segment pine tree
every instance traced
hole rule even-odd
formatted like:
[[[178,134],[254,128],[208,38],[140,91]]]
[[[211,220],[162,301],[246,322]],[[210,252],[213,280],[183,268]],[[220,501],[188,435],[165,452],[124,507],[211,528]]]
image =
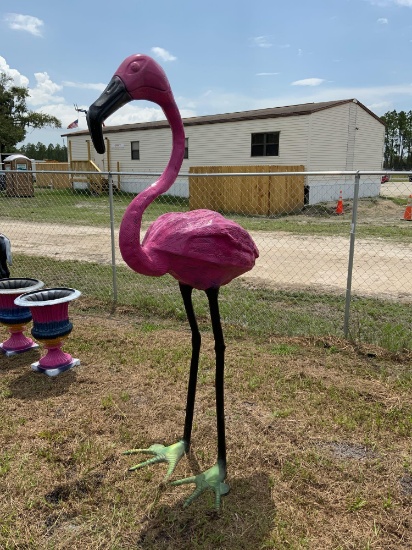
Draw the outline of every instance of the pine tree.
[[[384,168],[398,170],[412,170],[412,111],[407,112],[403,111],[398,112],[394,110],[386,113],[381,117],[386,126],[384,156]]]

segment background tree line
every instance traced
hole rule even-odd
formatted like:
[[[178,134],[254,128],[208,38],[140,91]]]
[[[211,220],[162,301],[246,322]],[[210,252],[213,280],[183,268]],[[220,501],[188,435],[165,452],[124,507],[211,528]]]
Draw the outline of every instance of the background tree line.
[[[404,170],[412,170],[412,110],[407,112],[403,111],[398,112],[394,110],[386,113],[381,117],[386,126],[384,152],[384,162],[383,166],[385,169]]]
[[[57,145],[50,144],[47,146],[40,142],[39,141],[36,145],[31,143],[22,146],[14,152],[18,152],[26,156],[31,159],[40,160],[53,160],[61,162],[67,162],[68,158],[67,153],[67,149],[66,145],[60,146],[62,145],[56,144]]]

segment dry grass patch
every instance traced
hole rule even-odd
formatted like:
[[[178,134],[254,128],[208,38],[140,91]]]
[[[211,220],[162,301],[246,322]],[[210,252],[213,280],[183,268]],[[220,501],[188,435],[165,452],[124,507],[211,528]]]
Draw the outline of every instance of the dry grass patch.
[[[0,547],[7,549],[152,549],[367,549],[396,550],[412,548],[412,412],[410,356],[394,355],[377,348],[356,349],[344,341],[295,338],[246,339],[230,334],[227,339],[226,402],[229,495],[224,499],[220,516],[213,514],[213,495],[204,495],[186,510],[180,508],[191,487],[158,487],[166,468],[162,464],[128,474],[127,468],[140,460],[134,456],[122,456],[121,452],[132,447],[146,447],[155,442],[172,443],[182,436],[190,353],[190,332],[153,325],[77,316],[65,349],[81,360],[81,366],[54,379],[31,372],[29,365],[40,357],[37,351],[7,359],[0,356]],[[180,462],[174,475],[175,479],[212,465],[216,456],[213,341],[209,332],[203,338],[191,455]]]

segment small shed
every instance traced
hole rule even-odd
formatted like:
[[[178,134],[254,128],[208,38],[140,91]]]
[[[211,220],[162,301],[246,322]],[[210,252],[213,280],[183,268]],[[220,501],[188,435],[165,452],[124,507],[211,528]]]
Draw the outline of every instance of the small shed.
[[[32,161],[27,157],[20,154],[12,154],[4,159],[5,180],[6,194],[7,196],[18,197],[34,197],[34,188],[32,170]]]

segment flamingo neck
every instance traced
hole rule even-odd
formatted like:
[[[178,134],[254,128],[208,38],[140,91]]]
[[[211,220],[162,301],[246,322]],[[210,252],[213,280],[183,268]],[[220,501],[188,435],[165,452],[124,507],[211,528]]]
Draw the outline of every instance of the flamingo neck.
[[[158,180],[136,196],[129,205],[126,210],[121,223],[119,235],[120,250],[123,258],[129,267],[141,274],[152,276],[164,275],[165,271],[164,266],[160,266],[147,252],[141,244],[140,235],[142,216],[147,207],[159,196],[168,190],[174,182],[180,170],[183,161],[185,146],[185,137],[183,125],[180,114],[174,99],[170,99],[162,108],[170,125],[172,133],[172,151],[168,164]]]

